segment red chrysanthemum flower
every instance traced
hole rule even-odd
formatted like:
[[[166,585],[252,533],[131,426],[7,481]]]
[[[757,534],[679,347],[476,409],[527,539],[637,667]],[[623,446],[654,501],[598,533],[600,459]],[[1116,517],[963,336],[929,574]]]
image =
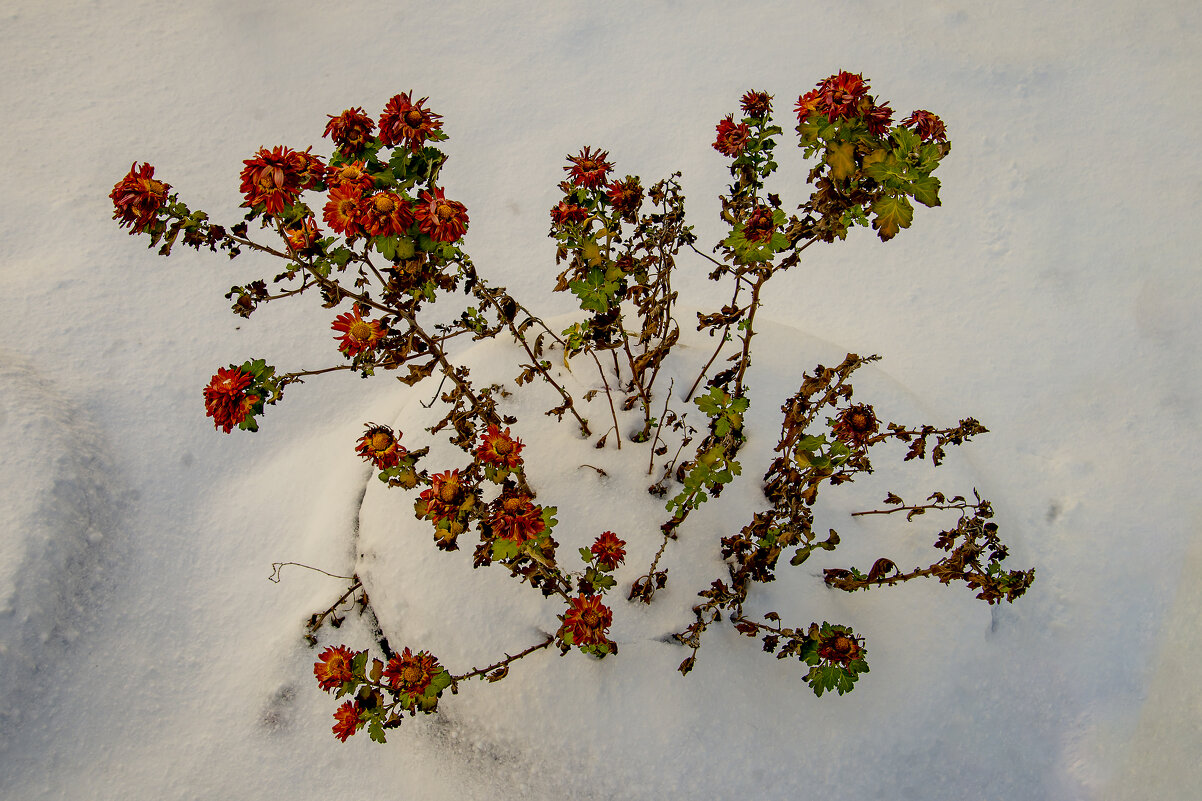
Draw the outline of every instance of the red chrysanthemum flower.
[[[871,134],[879,136],[888,131],[893,117],[893,111],[888,104],[880,105],[875,105],[871,100],[867,100],[862,106],[862,118],[865,122],[868,130]]]
[[[326,166],[319,157],[311,153],[311,147],[303,151],[293,151],[288,156],[291,169],[302,191],[318,188],[324,181],[326,170]]]
[[[926,110],[915,110],[907,119],[903,120],[902,125],[914,128],[923,141],[946,141],[946,128],[944,122],[936,115]]]
[[[415,103],[411,102],[410,93],[402,93],[395,96],[388,101],[379,121],[380,139],[383,144],[390,147],[403,143],[413,152],[419,151],[431,134],[441,129],[441,116],[422,107],[429,98],[422,98]]]
[[[360,213],[359,208],[363,200],[362,190],[352,185],[344,185],[334,189],[329,193],[328,200],[323,209],[323,219],[334,231],[347,237],[354,237],[364,232],[359,222]]]
[[[508,427],[502,433],[498,426],[490,424],[476,452],[477,460],[481,463],[509,469],[516,468],[522,461],[520,454],[524,444],[511,436]]]
[[[435,187],[433,195],[427,191],[421,191],[420,202],[414,207],[414,213],[421,231],[436,241],[450,243],[457,241],[465,234],[469,221],[465,206],[458,202],[445,199],[443,189]]]
[[[495,537],[515,542],[519,545],[535,539],[547,528],[542,516],[542,507],[535,505],[527,495],[516,492],[505,492],[492,504],[491,515],[488,521]]]
[[[588,211],[584,208],[578,205],[565,201],[561,201],[558,205],[550,210],[551,219],[553,224],[558,226],[570,222],[579,222],[585,220],[588,216]]]
[[[865,445],[879,430],[879,424],[871,405],[863,404],[855,404],[840,412],[832,427],[832,431],[837,438],[846,443],[859,446]]]
[[[608,151],[592,152],[590,147],[586,146],[577,156],[567,156],[568,160],[572,164],[563,168],[568,173],[573,184],[587,188],[597,187],[604,182],[613,164],[605,161],[608,155]]]
[[[795,111],[798,117],[798,122],[803,123],[810,114],[822,110],[822,99],[820,89],[816,88],[799,97],[795,107]]]
[[[724,155],[734,158],[741,154],[750,136],[750,130],[748,125],[741,122],[736,124],[733,120],[733,115],[728,115],[716,126],[717,138],[713,145],[716,150]]]
[[[140,168],[135,161],[126,176],[117,183],[110,194],[114,207],[113,219],[119,220],[119,227],[131,226],[131,234],[144,232],[155,223],[159,212],[165,207],[170,186],[153,178],[154,167],[148,163],[143,163]]]
[[[378,321],[366,320],[361,317],[362,310],[357,303],[351,311],[338,316],[332,324],[332,329],[341,332],[341,336],[334,337],[339,341],[339,350],[348,357],[354,357],[363,352],[373,350],[385,334]]]
[[[741,99],[741,108],[746,116],[764,120],[770,113],[772,96],[765,92],[752,90],[745,93]]]
[[[399,434],[394,432],[390,427],[374,424],[369,424],[365,433],[359,440],[355,450],[367,461],[371,461],[378,469],[384,470],[396,466],[401,458],[407,455],[407,450],[399,444]]]
[[[254,376],[232,365],[229,369],[219,368],[204,391],[206,414],[214,419],[215,428],[220,428],[227,434],[236,426],[246,420],[255,404],[259,401],[259,396],[247,393]]]
[[[436,658],[424,651],[413,655],[407,646],[400,655],[394,655],[389,661],[383,672],[383,676],[387,679],[389,686],[407,695],[420,696],[427,690],[434,679],[442,670]]]
[[[817,655],[824,660],[837,663],[845,667],[861,656],[861,646],[856,637],[848,631],[833,630],[828,636],[820,640],[817,650]]]
[[[757,206],[749,216],[744,226],[743,235],[748,242],[759,243],[766,243],[770,241],[776,230],[773,209],[763,206]]]
[[[464,495],[459,470],[455,469],[431,475],[431,486],[420,493],[419,498],[426,504],[426,517],[436,521],[455,516],[464,500]]]
[[[570,605],[564,618],[562,631],[572,635],[573,645],[578,646],[598,645],[608,642],[606,632],[612,623],[612,611],[601,602],[601,596],[580,596],[570,599]]]
[[[241,191],[246,199],[242,206],[250,207],[263,206],[267,214],[281,214],[285,208],[295,202],[302,188],[302,183],[296,169],[298,162],[295,157],[296,153],[287,147],[276,146],[271,151],[261,147],[255,158],[244,160],[245,166],[241,173]]]
[[[615,211],[624,219],[632,222],[643,200],[643,190],[638,178],[633,176],[628,176],[625,180],[612,182],[606,185],[606,194]]]
[[[395,192],[383,191],[364,198],[358,206],[358,224],[369,236],[394,236],[404,234],[412,223],[414,219],[409,202]]]
[[[339,116],[331,115],[323,136],[331,138],[340,152],[347,156],[351,156],[361,151],[367,143],[375,129],[375,125],[371,118],[367,116],[361,106],[343,111]]]
[[[327,171],[326,182],[331,190],[341,187],[348,187],[353,188],[361,194],[365,194],[374,188],[374,179],[367,173],[365,161],[355,161],[336,166],[331,166]]]
[[[293,250],[298,253],[303,253],[312,249],[317,241],[321,236],[321,232],[313,218],[305,217],[301,221],[287,225],[284,230],[288,243]]]
[[[356,654],[344,646],[331,646],[321,653],[314,665],[314,673],[321,689],[328,692],[338,689],[341,685],[353,678],[352,661]]]
[[[358,730],[360,723],[361,710],[357,702],[345,701],[334,714],[336,722],[332,729],[335,736],[340,740],[344,742]]]
[[[852,117],[858,115],[861,100],[867,96],[869,85],[863,80],[862,75],[842,71],[819,83],[818,88],[822,108],[831,122],[840,117]]]
[[[608,570],[615,570],[624,560],[625,553],[624,546],[627,542],[617,537],[612,531],[604,531],[596,540],[589,550],[597,557],[598,565]]]

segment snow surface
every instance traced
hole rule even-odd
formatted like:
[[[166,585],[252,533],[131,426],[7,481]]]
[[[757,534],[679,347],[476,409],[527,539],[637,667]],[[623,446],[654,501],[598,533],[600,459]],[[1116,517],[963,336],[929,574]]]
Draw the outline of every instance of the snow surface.
[[[1195,2],[1003,3],[464,3],[55,2],[8,2],[0,11],[7,190],[0,194],[0,454],[0,733],[0,797],[17,799],[310,798],[385,792],[402,798],[787,797],[1138,799],[1202,793],[1202,689],[1189,668],[1202,653],[1202,507],[1196,498],[1202,286],[1190,220],[1199,201],[1200,10]],[[219,219],[236,220],[240,162],[261,145],[318,146],[326,116],[358,104],[373,112],[399,90],[429,95],[452,137],[443,183],[472,213],[467,246],[482,269],[544,315],[570,311],[569,298],[550,294],[553,249],[545,234],[564,155],[587,144],[608,149],[619,170],[653,180],[679,168],[701,242],[715,242],[725,161],[710,149],[714,125],[749,87],[773,92],[782,119],[799,93],[839,68],[862,72],[897,111],[927,107],[947,120],[954,150],[941,169],[943,208],[918,210],[913,228],[884,246],[863,230],[836,247],[810,248],[801,266],[779,278],[764,314],[802,332],[790,370],[852,351],[886,356],[872,380],[908,413],[936,422],[971,414],[990,428],[937,483],[971,481],[993,500],[1016,563],[1039,571],[1029,595],[993,614],[963,590],[919,587],[850,596],[823,591],[804,569],[771,589],[802,618],[831,611],[869,634],[871,670],[850,697],[814,699],[795,669],[714,631],[689,678],[672,672],[684,654],[631,624],[618,659],[532,658],[498,686],[467,685],[434,720],[411,721],[381,748],[359,736],[342,745],[330,736],[332,700],[315,688],[301,621],[341,592],[339,581],[292,567],[270,584],[271,562],[299,561],[344,574],[356,568],[355,510],[383,502],[350,445],[365,421],[397,418],[409,402],[397,384],[341,376],[295,388],[255,435],[217,435],[202,414],[200,390],[216,367],[257,355],[288,370],[329,363],[332,344],[316,304],[273,305],[246,322],[229,314],[223,292],[275,265],[182,251],[165,262],[115,227],[106,194],[134,160],[147,161],[186,199]],[[725,300],[688,261],[681,279],[684,302],[707,309]],[[784,147],[776,190],[798,203],[799,153]],[[552,615],[528,589],[497,615],[525,620],[523,603],[537,606],[529,636]],[[381,603],[420,605],[431,600],[408,586]],[[377,543],[370,569],[386,580],[386,552]],[[454,559],[429,550],[429,564],[451,575]],[[672,597],[661,614],[687,614],[687,600]],[[367,643],[351,620],[338,635]],[[617,620],[644,614],[620,603]]]

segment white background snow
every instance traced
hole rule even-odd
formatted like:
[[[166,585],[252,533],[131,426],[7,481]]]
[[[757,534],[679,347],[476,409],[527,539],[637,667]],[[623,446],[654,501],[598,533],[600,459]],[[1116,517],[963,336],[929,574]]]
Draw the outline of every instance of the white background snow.
[[[1202,507],[1197,499],[1202,281],[1195,242],[1202,62],[1195,52],[1202,12],[1195,2],[682,3],[167,3],[51,1],[6,3],[0,10],[0,142],[7,157],[0,225],[0,794],[14,799],[323,798],[376,794],[407,798],[1016,798],[1093,799],[1190,798],[1202,793],[1202,692],[1193,667],[1202,655]],[[973,482],[994,502],[1017,567],[1036,566],[1037,582],[1025,598],[994,613],[961,588],[913,588],[835,598],[803,570],[790,620],[831,614],[868,632],[871,669],[851,696],[813,699],[794,662],[776,662],[737,637],[711,634],[693,676],[674,673],[683,651],[651,640],[597,664],[576,655],[526,660],[500,685],[466,685],[435,720],[410,721],[381,748],[360,735],[341,745],[329,733],[334,702],[315,687],[300,623],[342,591],[337,580],[293,568],[279,585],[265,581],[273,561],[301,561],[339,573],[356,569],[351,534],[367,471],[350,447],[366,420],[394,419],[407,401],[396,382],[340,375],[294,388],[255,434],[218,435],[203,414],[200,390],[217,367],[258,355],[286,370],[324,365],[333,357],[326,312],[309,300],[266,307],[247,322],[231,315],[222,293],[276,265],[182,250],[165,261],[115,226],[107,194],[133,161],[146,161],[189,202],[228,222],[238,218],[240,163],[262,145],[318,146],[327,115],[360,105],[373,115],[397,91],[427,96],[451,135],[442,183],[472,214],[467,247],[483,271],[547,316],[570,311],[570,298],[551,294],[554,249],[545,235],[564,156],[586,144],[608,149],[619,170],[652,180],[681,169],[691,219],[706,247],[721,235],[716,206],[727,162],[710,148],[715,125],[750,87],[771,92],[785,128],[795,97],[840,68],[862,73],[897,112],[926,107],[946,120],[954,150],[941,168],[943,207],[917,211],[913,227],[885,246],[861,229],[845,243],[808,249],[801,266],[778,278],[764,315],[806,333],[768,362],[796,372],[852,351],[886,357],[872,381],[936,424],[972,414],[990,428],[945,475]],[[698,259],[682,259],[682,296],[698,308],[725,302]],[[787,145],[775,188],[795,203],[803,199],[801,157]],[[770,421],[780,394],[752,400]],[[687,619],[687,587],[671,600]],[[616,601],[615,618],[642,613]]]

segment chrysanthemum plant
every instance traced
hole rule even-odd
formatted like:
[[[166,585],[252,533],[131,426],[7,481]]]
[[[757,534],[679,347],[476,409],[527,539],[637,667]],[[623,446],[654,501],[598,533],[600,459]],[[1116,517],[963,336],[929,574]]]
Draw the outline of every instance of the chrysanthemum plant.
[[[321,369],[280,373],[260,359],[220,368],[204,391],[205,410],[219,430],[257,430],[257,418],[291,385],[317,373],[394,371],[410,387],[436,374],[446,414],[426,432],[445,436],[464,453],[463,465],[428,465],[429,448],[401,445],[402,432],[370,422],[354,447],[388,486],[413,493],[415,516],[429,523],[436,547],[450,552],[469,531],[475,535],[474,566],[499,565],[561,607],[559,629],[486,667],[456,672],[426,650],[396,649],[378,632],[379,658],[344,645],[325,647],[313,667],[320,688],[347,699],[335,713],[334,735],[343,740],[364,728],[378,741],[407,714],[435,712],[443,692],[471,679],[502,680],[516,661],[551,648],[603,658],[619,650],[608,634],[613,618],[614,571],[625,561],[625,537],[655,537],[660,547],[644,573],[623,591],[629,602],[652,603],[669,578],[659,560],[691,515],[743,473],[739,457],[751,395],[747,377],[764,287],[816,243],[845,239],[854,226],[871,226],[884,242],[911,226],[915,202],[932,208],[940,203],[934,172],[950,148],[941,119],[918,110],[898,124],[860,76],[840,71],[800,97],[795,108],[800,147],[815,163],[808,176],[812,194],[793,211],[765,186],[783,130],[772,122],[770,95],[751,90],[742,97],[741,116],[721,119],[713,147],[729,160],[733,182],[719,200],[729,234],[708,255],[696,248],[677,174],[645,188],[639,177],[614,178],[607,152],[586,147],[568,160],[562,200],[549,212],[560,272],[555,289],[575,295],[583,315],[563,331],[552,330],[505,289],[480,276],[461,244],[470,222],[464,205],[448,198],[440,181],[445,159],[441,116],[404,93],[391,98],[377,122],[355,107],[330,118],[324,133],[336,147],[328,159],[284,147],[259,150],[240,173],[246,218],[227,229],[180,201],[149,164],[135,165],[113,189],[114,217],[167,256],[178,242],[235,256],[249,249],[281,260],[282,272],[229,290],[234,313],[246,317],[268,302],[315,292],[333,316],[338,363]],[[752,620],[743,608],[755,585],[773,580],[782,554],[797,567],[817,549],[835,550],[839,534],[816,535],[813,508],[819,490],[871,471],[870,450],[887,440],[909,443],[905,458],[941,462],[946,449],[987,431],[972,417],[945,428],[880,422],[872,405],[853,402],[852,373],[877,358],[850,354],[836,367],[817,366],[784,403],[780,439],[761,483],[767,506],[719,543],[727,573],[700,590],[692,624],[672,637],[689,651],[678,670],[691,671],[707,627],[725,621],[775,655],[800,659],[812,691],[847,693],[867,669],[865,641],[849,627],[822,621],[787,628],[774,611]],[[557,549],[555,507],[536,499],[537,477],[528,476],[514,417],[503,412],[504,386],[477,387],[448,354],[453,340],[510,336],[519,348],[514,386],[544,380],[562,401],[548,412],[600,447],[646,447],[652,494],[665,498],[667,517],[657,531],[575,533],[592,545],[567,558]],[[990,504],[973,490],[972,499],[935,492],[922,503],[908,504],[892,492],[871,514],[904,514],[907,521],[930,510],[955,510],[959,522],[936,536],[937,560],[907,572],[885,557],[862,569],[825,569],[825,584],[851,593],[925,577],[965,584],[988,604],[1015,600],[1030,586],[1035,570],[1008,570]],[[671,278],[683,249],[711,263],[710,279],[729,286],[729,302],[697,319],[718,345],[684,397],[702,417],[671,407],[673,387],[656,386],[661,367],[679,337]],[[551,358],[594,365],[605,395],[609,421],[598,435],[581,413],[583,406],[556,377]],[[316,646],[319,630],[348,601],[371,610],[363,585],[356,577],[336,604],[309,619],[307,639]],[[458,288],[473,298],[467,311],[432,324],[418,314]],[[616,409],[641,409],[641,428],[623,433]],[[710,372],[724,351],[726,368]]]

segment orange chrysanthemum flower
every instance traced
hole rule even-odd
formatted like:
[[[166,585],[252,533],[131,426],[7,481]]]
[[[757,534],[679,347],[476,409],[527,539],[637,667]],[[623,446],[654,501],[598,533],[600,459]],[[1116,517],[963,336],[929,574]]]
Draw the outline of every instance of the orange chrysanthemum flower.
[[[436,521],[455,516],[464,500],[464,495],[459,470],[455,469],[431,475],[431,486],[420,493],[419,497],[426,507],[426,517]]]
[[[421,191],[420,202],[414,207],[414,213],[421,231],[436,241],[451,243],[459,240],[466,232],[469,221],[465,206],[458,202],[445,199],[443,189],[435,187],[433,195],[427,191]]]
[[[765,118],[770,114],[772,96],[765,92],[752,90],[745,93],[741,99],[741,108],[746,116],[761,119]]]
[[[113,219],[119,220],[119,227],[131,226],[131,235],[146,231],[156,222],[159,212],[165,207],[170,186],[153,178],[154,167],[148,163],[143,163],[140,168],[135,161],[126,176],[117,183],[110,194],[114,207]]]
[[[624,560],[625,553],[624,546],[627,542],[617,537],[612,531],[604,531],[595,541],[590,549],[597,559],[598,565],[607,570],[615,570]]]
[[[862,79],[862,75],[842,71],[817,84],[821,107],[831,122],[840,117],[855,117],[860,110],[860,101],[866,97],[869,87],[868,83]]]
[[[399,444],[399,434],[394,432],[390,427],[374,424],[368,424],[365,434],[360,438],[356,447],[357,452],[367,461],[371,462],[379,469],[384,470],[396,466],[401,458],[407,455],[407,450]]]
[[[359,208],[363,200],[363,193],[358,187],[351,185],[344,185],[331,190],[323,210],[323,219],[335,232],[351,238],[363,233],[359,220],[360,215]]]
[[[331,646],[319,655],[318,659],[314,664],[314,673],[321,689],[328,692],[338,689],[341,685],[353,678],[352,661],[356,654],[345,646]]]
[[[395,192],[383,191],[364,198],[358,205],[358,224],[369,236],[394,236],[404,234],[413,222],[414,218],[409,202]]]
[[[763,243],[770,241],[776,229],[773,210],[764,206],[757,206],[748,217],[743,230],[744,236],[748,242]]]
[[[388,101],[379,121],[380,139],[383,144],[390,147],[403,143],[413,152],[419,151],[431,134],[442,129],[441,116],[422,107],[429,98],[422,98],[413,104],[409,93],[402,93],[395,96]]]
[[[879,424],[871,405],[863,404],[855,404],[842,411],[835,420],[832,429],[835,436],[843,442],[854,445],[863,446],[879,431]]]
[[[247,393],[254,376],[232,365],[229,369],[219,368],[204,391],[206,414],[214,419],[215,428],[221,429],[226,433],[230,433],[234,426],[239,425],[249,416],[254,406],[259,400],[259,396]]]
[[[590,147],[586,146],[577,156],[567,156],[571,166],[566,166],[562,169],[568,172],[571,182],[575,185],[587,188],[600,186],[605,180],[609,170],[613,167],[612,163],[605,161],[608,155],[608,151],[592,152]]]
[[[361,710],[357,702],[345,701],[334,714],[336,722],[332,729],[335,736],[340,740],[344,742],[357,731],[360,725]]]
[[[903,120],[902,125],[914,128],[923,141],[947,141],[945,123],[936,115],[926,110],[915,110],[907,119]]]
[[[374,179],[367,173],[365,161],[356,161],[336,166],[331,166],[327,171],[326,182],[331,190],[340,187],[350,187],[356,189],[361,194],[365,194],[374,188]]]
[[[527,495],[516,492],[505,492],[493,504],[488,522],[495,537],[515,542],[519,545],[537,538],[547,528],[542,516],[542,507],[535,505]]]
[[[585,220],[588,216],[588,211],[584,208],[578,205],[565,201],[561,201],[558,205],[550,210],[550,214],[553,225],[561,225],[571,222],[579,222]]]
[[[728,115],[716,126],[717,138],[713,145],[714,149],[726,156],[734,158],[740,155],[745,147],[750,136],[750,130],[748,125],[741,122],[736,124],[733,120],[733,115]]]
[[[640,206],[643,199],[643,190],[637,177],[629,176],[625,180],[612,182],[606,185],[606,194],[615,211],[625,220],[632,221]]]
[[[364,352],[373,350],[385,334],[378,321],[366,320],[361,317],[362,309],[357,303],[351,311],[338,316],[332,324],[332,329],[342,333],[334,338],[339,340],[339,350],[348,357],[354,357]]]
[[[601,596],[580,596],[570,599],[570,605],[564,617],[562,631],[572,635],[573,645],[580,646],[596,645],[609,642],[606,633],[612,622],[612,611],[601,602]]]
[[[321,236],[321,232],[313,218],[305,217],[301,221],[286,226],[284,230],[289,246],[297,253],[304,253],[311,250]]]
[[[522,461],[520,454],[524,444],[510,435],[510,431],[508,427],[502,432],[497,425],[489,425],[476,452],[476,459],[482,463],[508,469],[516,468]]]
[[[400,655],[394,655],[389,661],[383,672],[383,676],[387,679],[389,686],[407,695],[420,696],[427,690],[434,679],[442,670],[436,658],[424,651],[413,654],[407,646]]]
[[[296,201],[303,183],[296,169],[300,164],[296,157],[296,152],[286,147],[277,146],[270,151],[261,147],[255,158],[244,160],[245,166],[241,173],[241,191],[246,199],[242,206],[252,207],[263,206],[267,214],[281,214],[285,208]]]
[[[795,111],[798,117],[798,122],[803,123],[811,114],[821,110],[822,102],[821,94],[819,89],[813,89],[799,97],[795,107]]]
[[[288,157],[291,168],[302,191],[319,188],[324,182],[326,166],[319,157],[311,153],[311,147],[303,151],[292,151]]]
[[[347,156],[352,156],[361,151],[370,138],[375,126],[374,122],[365,113],[361,106],[343,111],[339,116],[331,115],[323,136],[331,138],[340,152]]]

